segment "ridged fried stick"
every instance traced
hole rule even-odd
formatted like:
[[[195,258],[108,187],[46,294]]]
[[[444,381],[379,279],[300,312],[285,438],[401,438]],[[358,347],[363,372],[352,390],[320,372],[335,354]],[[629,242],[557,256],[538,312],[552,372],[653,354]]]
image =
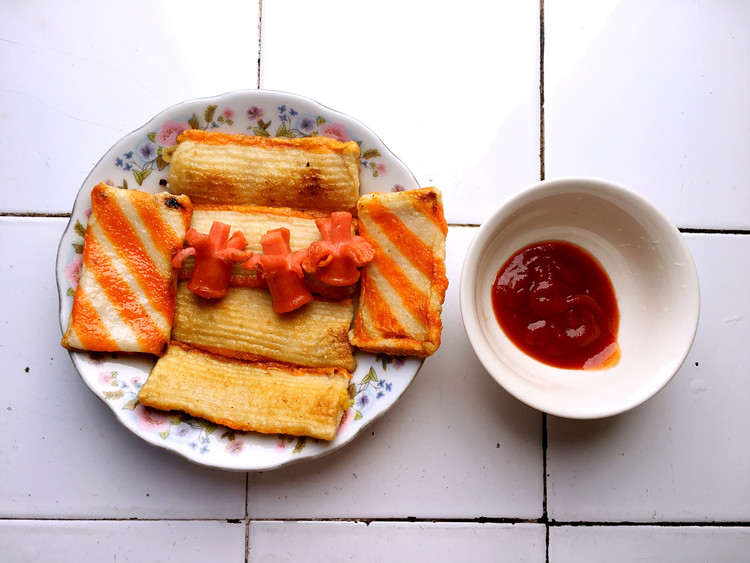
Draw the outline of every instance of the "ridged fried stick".
[[[348,388],[350,377],[347,371],[336,368],[302,368],[270,363],[255,363],[221,357],[172,343],[164,356],[159,359],[138,394],[139,401],[144,405],[166,411],[179,410],[234,429],[312,437],[329,441],[334,439],[343,414],[349,406]]]
[[[172,193],[188,195],[193,203],[252,205],[294,208],[329,213],[333,211],[349,211],[356,215],[356,202],[359,196],[359,170],[360,150],[356,141],[342,142],[321,136],[297,138],[251,136],[198,130],[186,130],[177,137],[177,147],[166,150],[164,157],[170,163],[168,188]]]
[[[254,361],[274,361],[312,367],[339,367],[352,372],[356,367],[356,361],[347,334],[355,311],[352,300],[332,301],[314,300],[301,309],[281,315],[274,312],[269,290],[244,287],[230,287],[227,296],[219,300],[206,300],[190,292],[183,281],[178,284],[172,339],[220,355]]]

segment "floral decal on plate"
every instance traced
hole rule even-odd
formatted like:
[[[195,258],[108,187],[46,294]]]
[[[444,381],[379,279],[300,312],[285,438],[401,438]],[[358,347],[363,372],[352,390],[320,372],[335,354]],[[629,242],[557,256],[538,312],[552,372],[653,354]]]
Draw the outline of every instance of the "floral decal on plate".
[[[139,187],[154,170],[162,171],[169,165],[163,158],[164,149],[174,145],[179,134],[188,129],[198,129],[205,130],[234,125],[237,112],[229,106],[208,105],[202,114],[194,113],[187,119],[180,121],[169,119],[163,122],[159,130],[147,133],[145,140],[131,150],[126,151],[115,158],[115,166],[131,174]],[[250,106],[244,113],[250,124],[247,128],[252,134],[267,137],[300,137],[323,136],[346,142],[353,140],[342,123],[328,122],[322,115],[303,114],[288,106],[284,104],[276,108],[279,125],[272,131],[273,119],[265,121],[266,109],[256,106]],[[361,153],[360,166],[371,173],[373,177],[379,177],[388,173],[386,164],[376,159],[383,157],[378,149],[364,149],[361,141],[357,141],[360,146]],[[122,187],[128,188],[128,181],[124,178]]]
[[[371,367],[358,383],[353,381],[349,384],[350,407],[344,414],[339,428],[339,432],[346,429],[353,421],[364,419],[364,413],[377,401],[383,398],[393,390],[393,381],[379,378],[375,368]],[[276,445],[277,450],[284,451],[293,445],[292,454],[301,453],[310,438],[284,435],[279,435]],[[378,360],[385,372],[388,365],[392,365],[395,369],[399,369],[403,364],[403,358],[384,356],[379,355]]]
[[[362,378],[358,384],[354,382],[350,383],[350,407],[353,411],[354,420],[358,420],[362,418],[363,414],[373,402],[382,398],[388,393],[392,391],[393,385],[391,381],[384,379],[379,379],[374,367],[370,367],[366,375]]]
[[[256,135],[267,137],[286,137],[290,138],[299,137],[324,136],[343,142],[348,142],[352,140],[344,125],[336,122],[328,122],[323,116],[319,115],[300,113],[290,106],[283,104],[276,108],[280,124],[273,133],[269,131],[274,120],[264,121],[265,109],[252,105],[246,112],[247,117],[252,123],[246,128]],[[361,153],[360,166],[364,169],[370,171],[374,177],[385,175],[387,171],[387,166],[374,160],[382,156],[378,149],[363,149],[361,141],[357,141],[360,146]]]
[[[72,261],[65,266],[63,273],[65,279],[68,283],[67,295],[72,297],[74,294],[80,280],[82,266],[84,238],[86,227],[80,220],[76,220],[73,226],[73,230],[76,236],[72,244],[74,251],[74,255]],[[85,214],[88,219],[92,209],[88,209]]]
[[[149,132],[144,141],[132,150],[126,152],[115,158],[115,166],[123,169],[124,172],[131,172],[137,184],[142,185],[144,181],[155,169],[161,171],[169,165],[163,158],[163,149],[174,145],[179,134],[188,129],[203,129],[216,128],[223,124],[231,126],[234,121],[235,111],[231,108],[225,107],[217,113],[219,105],[208,105],[201,116],[195,114],[183,121],[177,121],[169,119],[163,122],[159,131]],[[127,187],[127,181],[123,180],[123,187]]]
[[[98,380],[102,388],[102,393],[105,399],[122,403],[120,408],[131,412],[139,429],[145,432],[157,434],[164,440],[168,439],[184,443],[201,454],[207,453],[219,440],[228,454],[236,455],[242,451],[244,443],[241,437],[246,433],[226,428],[216,441],[214,432],[219,426],[203,419],[196,418],[180,412],[165,412],[140,404],[137,395],[143,383],[140,376],[128,378],[121,377],[118,371],[101,371]],[[92,363],[102,363],[98,357],[92,357]]]
[[[156,434],[163,440],[172,440],[184,443],[200,454],[208,453],[214,447],[218,445],[231,455],[237,455],[243,450],[245,442],[242,438],[249,433],[218,426],[214,423],[179,412],[165,412],[140,404],[137,395],[143,383],[141,376],[123,377],[115,370],[105,370],[99,372],[98,381],[105,400],[121,403],[121,409],[131,412],[139,429],[147,433]],[[368,371],[359,382],[351,382],[349,387],[350,407],[344,414],[340,427],[341,431],[354,421],[363,420],[363,414],[377,401],[383,398],[393,390],[393,381],[379,377],[373,366]],[[276,449],[281,452],[291,448],[291,454],[300,454],[310,440],[318,444],[319,440],[287,435],[278,435],[276,441]],[[403,359],[384,356],[377,357],[385,372],[391,364],[396,370],[402,365]],[[103,361],[100,355],[90,354],[89,359],[93,365],[102,365]],[[223,431],[218,437],[213,433],[220,427]]]

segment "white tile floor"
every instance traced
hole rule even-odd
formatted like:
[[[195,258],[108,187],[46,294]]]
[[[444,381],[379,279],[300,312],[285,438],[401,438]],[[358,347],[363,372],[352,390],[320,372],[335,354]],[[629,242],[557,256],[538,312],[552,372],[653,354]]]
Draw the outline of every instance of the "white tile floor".
[[[743,71],[750,48],[750,3],[739,1],[702,2],[698,0],[642,2],[571,0],[544,2],[545,42],[545,167],[547,178],[582,174],[604,177],[639,189],[681,227],[721,229],[746,229],[750,226],[749,169],[742,165],[750,151],[748,97],[750,74]]]
[[[641,560],[697,562],[702,561],[720,561],[733,562],[746,560],[748,551],[748,538],[750,531],[748,527],[683,526],[679,527],[661,526],[569,526],[551,529],[549,543],[549,561],[575,561],[581,563],[608,561],[614,563],[623,563]]]
[[[750,444],[747,439],[750,423],[742,414],[750,400],[750,387],[743,381],[748,368],[747,353],[748,337],[743,325],[750,316],[750,300],[745,295],[750,274],[749,262],[736,260],[737,256],[750,256],[750,236],[690,234],[686,238],[696,263],[702,290],[701,317],[695,343],[683,367],[672,382],[652,400],[619,417],[587,423],[554,418],[548,418],[548,509],[550,518],[557,521],[695,522],[744,522],[750,520]]]
[[[416,560],[425,561],[463,562],[467,560],[482,562],[499,561],[543,561],[545,556],[545,528],[538,524],[486,524],[411,522],[309,522],[252,521],[249,532],[249,558],[253,561],[344,561],[355,560],[365,562]]]
[[[750,175],[745,160],[750,148],[749,4],[739,0],[586,1],[415,3],[302,2],[227,0],[214,3],[136,0],[122,5],[90,1],[22,3],[0,0],[0,171],[0,364],[4,373],[0,393],[0,561],[205,561],[364,560],[675,561],[742,561],[750,551],[750,420],[745,414],[750,395],[748,334],[750,263]],[[119,424],[107,407],[87,390],[62,347],[53,264],[72,201],[90,169],[118,138],[178,101],[257,86],[302,94],[362,120],[409,166],[421,184],[442,188],[450,227],[447,266],[451,282],[445,305],[443,343],[393,409],[348,446],[325,457],[276,470],[245,474],[211,470],[146,444]],[[702,294],[700,327],[692,351],[676,378],[656,397],[631,412],[608,420],[579,422],[545,416],[517,402],[490,379],[471,350],[460,321],[457,293],[462,259],[477,226],[506,198],[541,176],[596,175],[627,184],[653,201],[683,229],[698,268]],[[544,66],[543,128],[540,89],[541,62]]]
[[[133,1],[126,4],[85,1],[71,2],[21,2],[2,0],[0,4],[0,59],[2,66],[0,137],[0,167],[4,172],[4,187],[0,203],[0,212],[70,213],[72,197],[101,156],[124,135],[144,124],[160,111],[181,101],[258,86],[259,1],[227,0],[210,7],[198,0]]]
[[[422,185],[451,186],[443,192],[448,222],[459,224],[479,224],[493,208],[520,188],[540,180],[539,47],[539,6],[534,2],[487,2],[483,0],[464,0],[460,8],[444,3],[386,0],[367,8],[345,0],[327,1],[324,13],[316,3],[298,0],[264,3],[263,21],[260,86],[265,89],[299,92],[360,119],[381,137],[385,144],[406,163]],[[303,50],[289,38],[311,37]]]
[[[178,561],[186,563],[199,563],[211,560],[226,563],[240,563],[245,561],[246,526],[241,522],[211,521],[179,521],[161,520],[157,521],[67,520],[17,520],[2,522],[0,529],[0,552],[5,562],[35,562],[78,563],[82,561],[100,562],[107,561]]]

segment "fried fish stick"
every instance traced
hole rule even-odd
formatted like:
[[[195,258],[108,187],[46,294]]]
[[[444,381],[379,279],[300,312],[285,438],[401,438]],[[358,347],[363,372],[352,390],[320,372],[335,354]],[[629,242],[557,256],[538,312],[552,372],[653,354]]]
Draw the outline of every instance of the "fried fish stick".
[[[237,430],[305,436],[329,441],[334,439],[343,414],[349,406],[348,388],[350,376],[345,370],[334,368],[302,368],[270,363],[255,363],[215,356],[202,351],[171,344],[165,355],[158,360],[138,394],[139,401],[144,405],[163,410],[178,410]]]
[[[315,216],[305,212],[288,208],[258,206],[194,204],[192,220],[190,226],[200,232],[208,232],[213,222],[218,221],[232,226],[231,231],[239,230],[244,234],[248,244],[246,248],[255,252],[262,252],[260,237],[270,230],[285,227],[290,230],[290,249],[294,251],[307,248],[313,241],[320,240],[321,236],[315,222]]]
[[[351,299],[335,302],[316,300],[291,313],[280,314],[274,313],[269,290],[246,287],[230,287],[227,295],[220,300],[206,300],[189,291],[183,281],[178,284],[172,339],[220,355],[253,361],[273,361],[311,367],[338,367],[354,372],[356,361],[347,335],[354,313],[354,307]]]
[[[306,248],[313,242],[321,238],[313,215],[289,208],[276,208],[257,206],[220,205],[194,204],[190,227],[201,233],[208,233],[213,223],[217,221],[229,225],[232,233],[240,230],[247,241],[246,249],[258,254],[263,251],[259,240],[267,231],[283,227],[289,228],[290,234],[290,246],[292,252]],[[230,286],[260,287],[264,284],[255,271],[250,271],[242,267],[239,262],[233,265]],[[189,256],[184,262],[180,274],[180,279],[190,279],[195,259]]]
[[[363,196],[359,202],[359,230],[361,235],[376,247],[376,256],[363,270],[358,308],[350,338],[352,344],[368,352],[400,355],[429,356],[437,350],[440,344],[442,325],[440,317],[448,283],[445,271],[445,245],[447,226],[443,213],[441,194],[435,187],[389,193],[374,193]]]
[[[247,241],[246,249],[256,254],[262,253],[261,238],[268,231],[284,227],[290,231],[290,252],[306,249],[314,242],[321,240],[321,234],[315,222],[317,216],[300,210],[260,206],[218,205],[197,204],[193,206],[193,215],[190,227],[202,233],[208,233],[213,223],[217,221],[231,226],[231,233],[241,230]],[[340,300],[352,297],[356,288],[352,286],[348,287],[334,287],[320,282],[315,275],[305,274],[305,282],[311,292],[332,300]],[[257,271],[244,268],[240,263],[235,263],[232,268],[229,286],[265,287],[265,282]],[[184,261],[179,275],[180,279],[191,279],[195,258],[189,257]],[[357,232],[353,222],[352,233]]]
[[[253,205],[297,208],[329,213],[336,210],[356,213],[356,202],[359,195],[359,169],[360,151],[357,142],[340,142],[326,137],[274,138],[194,130],[188,130],[178,135],[176,148],[166,151],[165,159],[170,162],[168,188],[172,193],[188,195],[193,203]]]

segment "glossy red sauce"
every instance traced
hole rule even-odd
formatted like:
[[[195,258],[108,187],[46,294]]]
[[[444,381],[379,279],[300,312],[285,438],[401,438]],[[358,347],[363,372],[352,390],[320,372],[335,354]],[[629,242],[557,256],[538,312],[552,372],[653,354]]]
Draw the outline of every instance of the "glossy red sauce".
[[[613,366],[619,359],[617,336],[619,321],[619,311],[613,286],[606,272],[595,258],[579,246],[563,241],[544,241],[523,248],[510,257],[498,272],[492,288],[492,304],[497,321],[510,340],[526,354],[548,365],[568,369],[601,369]]]

